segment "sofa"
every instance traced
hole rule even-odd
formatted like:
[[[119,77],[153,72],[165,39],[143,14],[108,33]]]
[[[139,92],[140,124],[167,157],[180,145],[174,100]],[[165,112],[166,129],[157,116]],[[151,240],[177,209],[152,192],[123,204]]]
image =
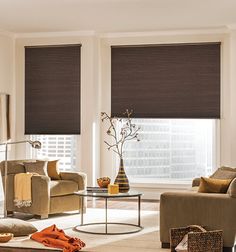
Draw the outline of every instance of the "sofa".
[[[227,193],[199,193],[198,188],[200,179],[195,179],[192,184],[193,188],[191,190],[187,190],[183,192],[166,192],[160,195],[160,239],[162,244],[162,248],[169,248],[170,244],[170,229],[173,228],[182,227],[194,224],[203,226],[206,230],[223,230],[223,235],[224,251],[233,251],[236,239],[236,198],[228,189]],[[227,175],[223,167],[218,170],[219,179],[227,179]],[[236,179],[232,179],[231,185],[235,187]],[[231,168],[230,172],[234,171],[236,176],[236,169]],[[216,173],[215,178],[218,178]],[[214,177],[214,173],[211,177]]]
[[[32,162],[37,160],[13,160],[8,162],[8,169],[7,186],[6,203],[7,213],[11,214],[15,212],[20,212],[27,213],[40,216],[42,218],[48,218],[48,215],[51,214],[61,213],[67,211],[80,210],[80,203],[81,201],[79,196],[75,195],[75,192],[85,190],[87,185],[87,178],[85,173],[79,172],[60,172],[60,180],[52,180],[49,176],[41,175],[36,175],[32,176],[31,181],[31,188],[32,202],[31,206],[27,207],[23,207],[19,208],[14,205],[14,178],[15,174],[20,173],[24,173],[25,169],[23,163],[31,161]],[[5,161],[0,162],[0,168],[2,177],[3,185],[5,178],[4,174]]]

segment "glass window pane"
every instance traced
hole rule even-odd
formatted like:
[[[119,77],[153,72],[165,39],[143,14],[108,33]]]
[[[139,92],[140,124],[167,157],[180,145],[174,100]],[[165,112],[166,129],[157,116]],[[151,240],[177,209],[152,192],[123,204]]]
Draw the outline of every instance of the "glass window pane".
[[[133,119],[134,123],[141,127],[139,135],[140,137],[140,142],[135,141],[135,140],[127,142],[124,147],[125,152],[124,159],[125,168],[128,176],[131,182],[142,182],[146,180],[152,181],[169,180],[176,181],[191,180],[195,177],[203,176],[207,176],[212,172],[213,164],[215,164],[214,156],[215,130],[215,120],[207,119]]]
[[[35,135],[31,136],[32,140],[37,140],[41,142],[42,144],[42,148],[38,150],[37,149],[34,153],[35,158],[41,159],[45,159],[49,158],[50,160],[54,160],[59,159],[59,169],[62,171],[68,171],[75,170],[76,150],[76,136],[72,135]]]

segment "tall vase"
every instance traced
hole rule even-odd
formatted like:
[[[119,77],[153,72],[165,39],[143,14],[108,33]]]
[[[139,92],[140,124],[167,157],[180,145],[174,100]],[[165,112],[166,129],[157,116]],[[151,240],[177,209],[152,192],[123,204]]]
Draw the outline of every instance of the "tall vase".
[[[128,192],[130,188],[129,183],[129,181],[127,177],[125,172],[124,167],[123,159],[120,159],[120,162],[119,171],[117,175],[114,183],[119,185],[119,191],[120,193],[124,193]]]

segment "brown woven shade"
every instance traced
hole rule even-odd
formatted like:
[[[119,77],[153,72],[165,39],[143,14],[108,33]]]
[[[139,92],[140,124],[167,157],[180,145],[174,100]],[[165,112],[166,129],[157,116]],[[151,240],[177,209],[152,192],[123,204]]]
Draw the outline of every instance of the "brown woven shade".
[[[65,45],[61,46],[25,47],[25,134],[80,134],[80,54],[81,45]]]
[[[112,46],[111,51],[111,110],[112,116],[122,117],[125,109],[134,109],[134,117],[139,118],[220,118],[220,43],[199,43],[197,44],[176,44],[160,45],[138,46]]]

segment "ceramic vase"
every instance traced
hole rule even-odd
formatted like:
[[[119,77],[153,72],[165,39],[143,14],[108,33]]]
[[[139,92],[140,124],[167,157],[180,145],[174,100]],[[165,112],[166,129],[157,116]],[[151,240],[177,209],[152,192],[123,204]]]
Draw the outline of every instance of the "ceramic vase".
[[[128,177],[127,177],[125,172],[123,159],[120,159],[120,162],[119,171],[117,175],[114,183],[119,185],[119,192],[121,193],[125,193],[129,191],[130,189]]]

